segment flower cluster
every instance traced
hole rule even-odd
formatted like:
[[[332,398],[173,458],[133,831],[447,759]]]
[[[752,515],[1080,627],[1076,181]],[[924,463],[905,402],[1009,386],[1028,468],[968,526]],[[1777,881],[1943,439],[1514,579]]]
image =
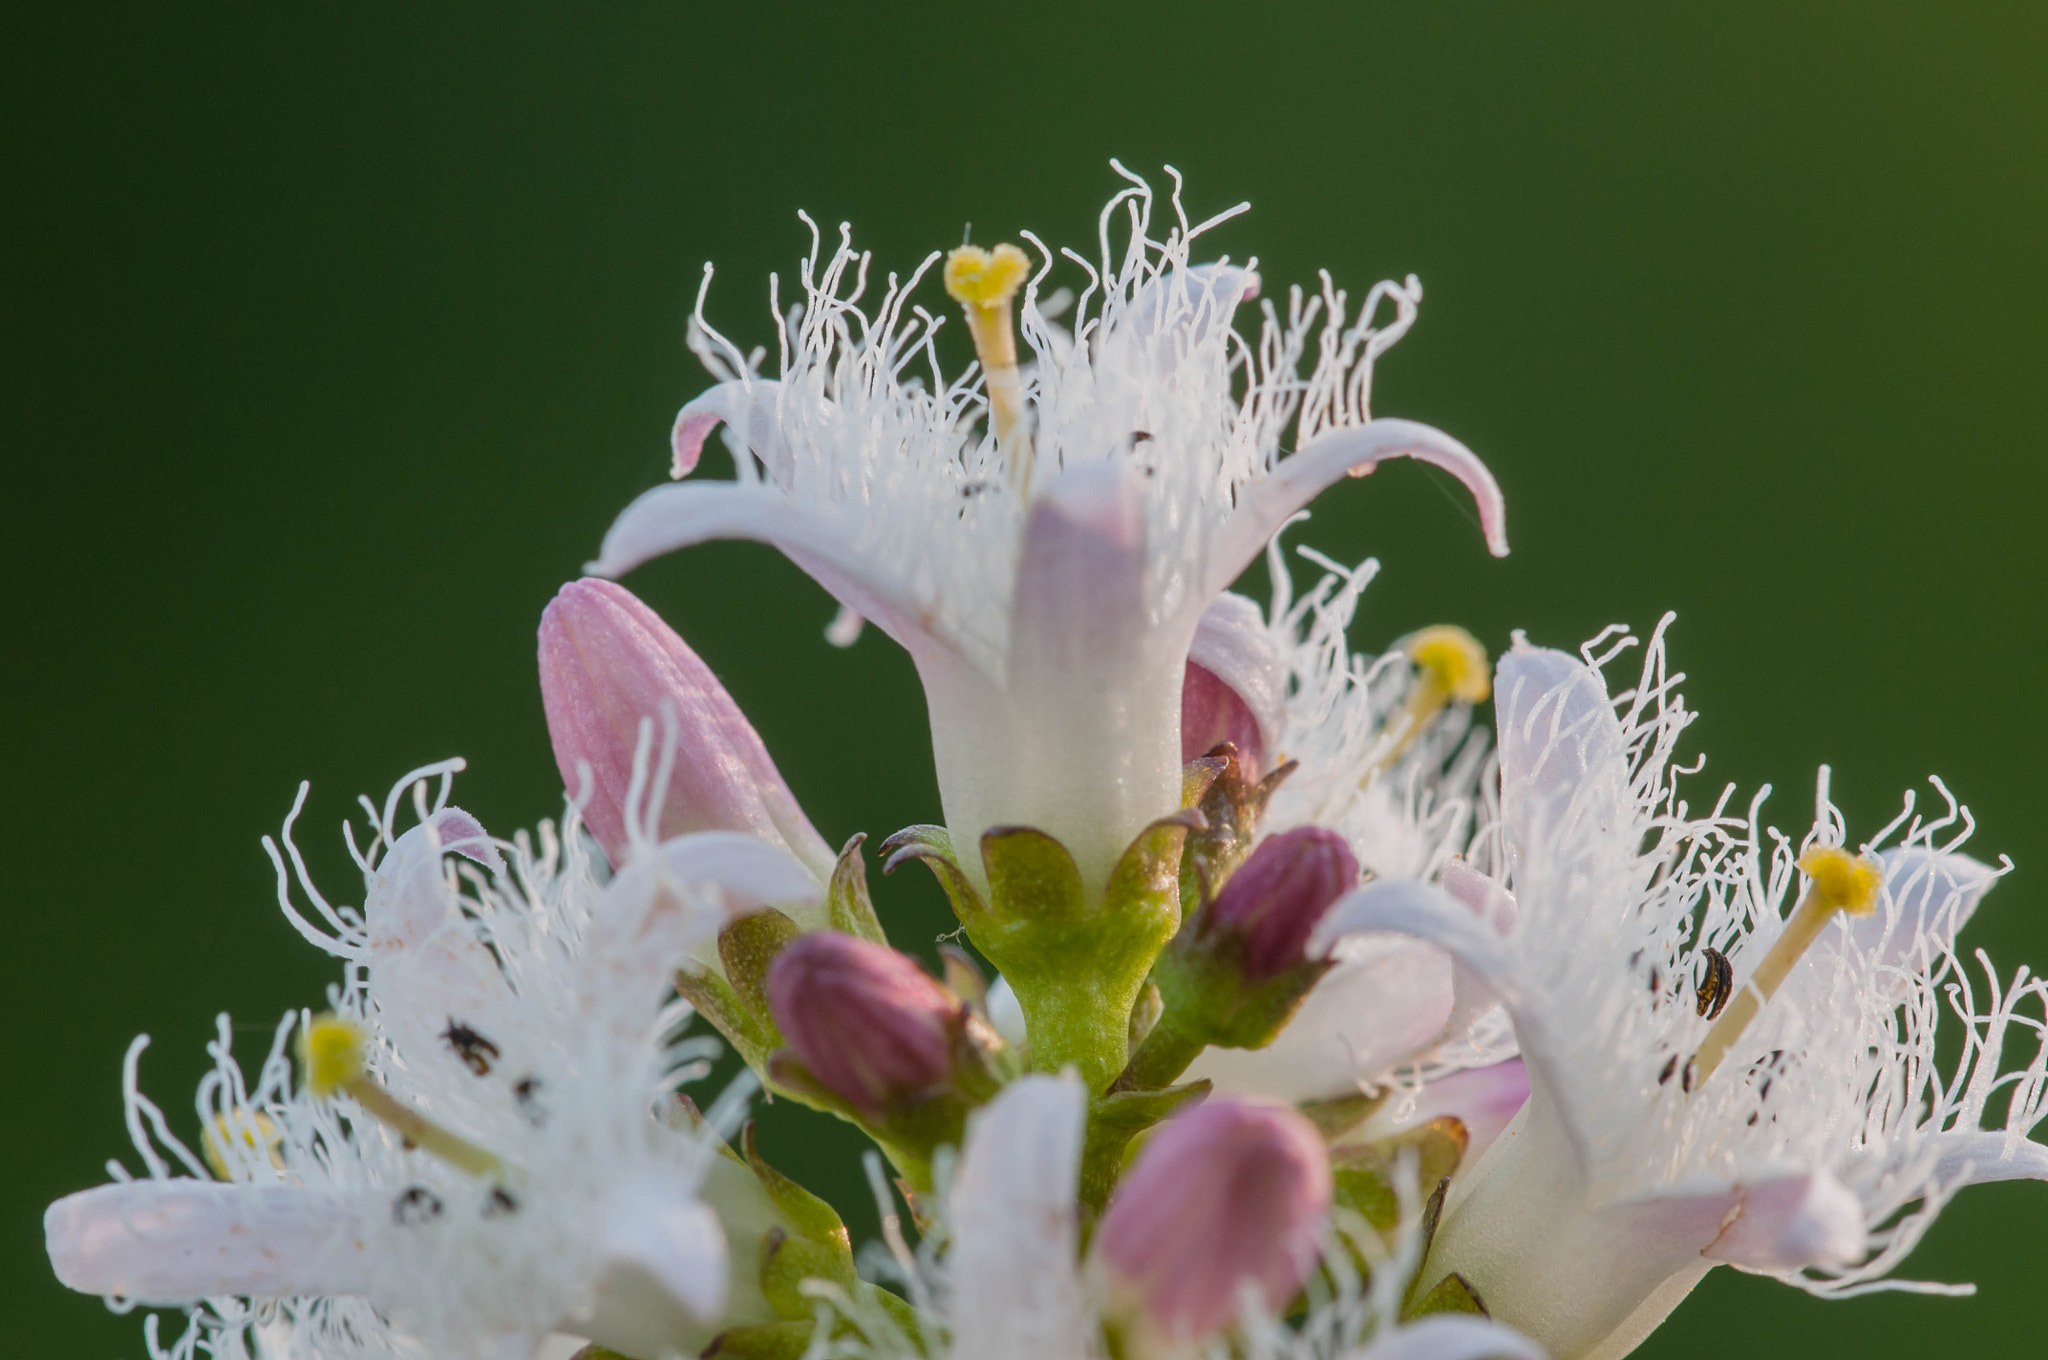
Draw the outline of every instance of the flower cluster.
[[[182,1331],[146,1330],[153,1360],[386,1356],[931,1360],[1405,1360],[1626,1355],[1720,1261],[1834,1297],[1903,1284],[1889,1277],[1951,1195],[1972,1182],[2048,1175],[2045,987],[1958,958],[1957,934],[2004,870],[1961,853],[1970,815],[1937,783],[1937,809],[1855,837],[1821,786],[1812,823],[1782,835],[1727,789],[1697,812],[1682,793],[1684,708],[1664,641],[1610,629],[1575,655],[1516,642],[1497,663],[1461,628],[1427,627],[1368,657],[1348,637],[1374,562],[1351,569],[1301,548],[1320,575],[1298,592],[1279,535],[1331,481],[1407,456],[1447,469],[1476,499],[1486,548],[1506,552],[1502,498],[1485,466],[1448,434],[1369,413],[1374,362],[1416,319],[1416,281],[1264,298],[1254,265],[1198,260],[1199,225],[1136,179],[1104,209],[1097,254],[964,246],[876,287],[867,255],[814,243],[793,308],[774,295],[775,373],[697,318],[691,334],[716,383],[682,408],[672,432],[675,481],[636,500],[539,620],[539,684],[568,803],[559,825],[499,839],[449,801],[458,760],[411,772],[348,834],[363,903],[335,906],[311,883],[288,822],[271,850],[286,918],[342,969],[323,1007],[285,1017],[253,1081],[234,1060],[224,1017],[188,1136],[138,1089],[136,1042],[123,1081],[141,1171],[50,1206],[48,1252],[63,1282],[116,1303],[184,1310]],[[881,842],[883,872],[919,861],[938,877],[963,929],[930,966],[893,946],[870,887],[864,834],[832,851],[711,669],[615,577],[650,557],[719,536],[772,543],[835,597],[839,646],[870,621],[911,654],[926,692],[943,818]],[[759,1156],[745,1111],[756,1086],[863,1130],[884,1241],[857,1256],[840,1213]],[[917,301],[933,272],[965,318],[976,362],[948,374],[939,337],[948,316]],[[729,1047],[746,1070],[705,1109],[684,1092]],[[734,478],[695,478],[707,436],[723,425]],[[1263,554],[1271,592],[1264,606],[1230,589]],[[1614,694],[1608,672],[1640,645],[1642,670]],[[1040,291],[1065,266],[1082,291]]]

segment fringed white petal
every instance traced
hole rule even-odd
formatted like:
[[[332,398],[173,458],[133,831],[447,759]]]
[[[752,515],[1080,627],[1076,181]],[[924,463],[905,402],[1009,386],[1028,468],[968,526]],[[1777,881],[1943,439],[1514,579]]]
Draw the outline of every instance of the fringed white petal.
[[[1499,1323],[1473,1316],[1437,1315],[1418,1320],[1382,1334],[1363,1350],[1348,1352],[1341,1360],[1549,1360],[1544,1351],[1533,1342]]]
[[[619,1187],[595,1212],[598,1222],[593,1244],[595,1300],[593,1316],[584,1325],[592,1339],[613,1350],[634,1356],[668,1353],[682,1338],[699,1335],[718,1320],[727,1289],[728,1263],[724,1233],[716,1214],[678,1185],[656,1182]]]
[[[591,574],[615,577],[656,556],[692,544],[722,539],[745,539],[775,546],[843,605],[876,624],[919,660],[952,648],[926,625],[927,616],[906,586],[855,543],[842,518],[824,503],[794,500],[772,486],[693,482],[657,487],[642,494],[620,514],[606,534],[597,559],[585,566]]]
[[[1336,942],[1331,951],[1340,963],[1317,983],[1277,1038],[1262,1050],[1207,1048],[1187,1072],[1187,1080],[1211,1079],[1222,1092],[1292,1102],[1342,1095],[1389,1072],[1438,1040],[1452,1011],[1453,985],[1450,956],[1434,946],[1397,935],[1355,934]]]
[[[592,996],[622,995],[630,1006],[643,998],[650,1006],[674,971],[695,949],[713,939],[728,921],[766,906],[815,905],[823,890],[809,869],[785,847],[740,832],[706,831],[676,837],[626,863],[608,886],[589,927],[584,947],[584,987]]]
[[[1560,651],[1530,647],[1519,641],[1497,664],[1495,685],[1501,770],[1501,805],[1511,856],[1518,860],[1590,837],[1608,842],[1613,854],[1631,854],[1636,815],[1631,789],[1627,738],[1609,700],[1602,676],[1576,657]]]
[[[1980,1184],[2021,1179],[2048,1180],[2048,1148],[2022,1136],[1999,1131],[1973,1131],[1937,1135],[1934,1142],[1940,1153],[1934,1176],[1943,1183]]]
[[[698,464],[704,439],[720,422],[730,425],[750,452],[760,459],[774,483],[787,487],[792,475],[792,458],[777,415],[782,388],[779,382],[757,379],[719,383],[681,407],[672,428],[672,477],[680,479],[689,475]]]
[[[49,1206],[44,1219],[48,1255],[60,1281],[78,1291],[152,1303],[177,1304],[224,1296],[268,1298],[359,1293],[368,1286],[376,1248],[372,1214],[353,1197],[287,1187],[239,1185],[176,1179],[113,1183],[68,1196]]]
[[[1864,1209],[1855,1194],[1825,1170],[1776,1177],[1736,1187],[1725,1196],[1733,1201],[1726,1227],[1701,1253],[1707,1257],[1758,1271],[1789,1271],[1815,1266],[1843,1267],[1864,1255],[1866,1241]],[[1708,1196],[1709,1202],[1720,1202],[1721,1196]]]
[[[1007,681],[1001,709],[934,725],[934,743],[949,824],[959,846],[971,846],[989,826],[1007,822],[1036,826],[1063,841],[1087,875],[1102,877],[1140,830],[1178,807],[1180,769],[1178,700],[1185,639],[1161,638],[1151,624],[1145,599],[1146,537],[1140,489],[1131,471],[1120,465],[1095,465],[1060,474],[1035,502],[1024,530],[1012,612]],[[987,734],[1002,733],[1002,750],[988,749]]]
[[[1075,1204],[1086,1099],[1085,1089],[1071,1074],[1026,1076],[1013,1083],[973,1117],[950,1197],[953,1243],[950,1255],[952,1354],[977,1360],[1083,1360],[1093,1353],[1090,1319],[1076,1262],[1078,1238]]]
[[[1323,434],[1280,462],[1273,471],[1241,492],[1237,509],[1218,540],[1208,567],[1207,585],[1211,594],[1224,591],[1289,519],[1342,476],[1367,474],[1381,462],[1406,456],[1444,468],[1458,478],[1475,498],[1488,548],[1496,556],[1507,555],[1504,500],[1494,478],[1477,455],[1453,437],[1419,422],[1385,418]]]

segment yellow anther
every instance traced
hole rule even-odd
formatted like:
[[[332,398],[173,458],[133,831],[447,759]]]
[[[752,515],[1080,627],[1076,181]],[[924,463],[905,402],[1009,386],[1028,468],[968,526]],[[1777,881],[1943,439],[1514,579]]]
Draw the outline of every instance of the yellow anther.
[[[301,1053],[306,1088],[313,1096],[325,1098],[347,1087],[366,1072],[366,1046],[364,1034],[357,1023],[333,1013],[327,1013],[313,1018],[308,1024],[301,1038]]]
[[[962,245],[948,254],[944,271],[944,283],[949,296],[969,307],[984,310],[1007,306],[1030,273],[1029,257],[1018,247],[1004,242],[991,251],[971,245]]]
[[[1850,854],[1842,848],[1833,846],[1813,846],[1798,858],[1797,867],[1811,879],[1810,893],[1822,899],[1834,908],[1855,915],[1867,915],[1875,909],[1883,877],[1882,865],[1871,856]]]
[[[1437,625],[1420,630],[1405,641],[1405,650],[1409,658],[1428,677],[1426,682],[1438,688],[1451,700],[1474,704],[1487,700],[1491,691],[1488,655],[1482,644],[1467,631],[1454,625]]]
[[[275,1121],[260,1111],[241,1110],[216,1116],[202,1134],[202,1153],[208,1167],[218,1179],[226,1181],[235,1179],[228,1161],[230,1151],[241,1154],[237,1160],[245,1160],[248,1154],[263,1153],[274,1167],[283,1165],[278,1149],[282,1141],[282,1133]]]
[[[1869,855],[1853,855],[1838,846],[1813,846],[1800,856],[1796,866],[1809,877],[1809,885],[1779,936],[1706,1035],[1688,1072],[1687,1090],[1697,1089],[1717,1069],[1741,1034],[1778,989],[1796,963],[1838,911],[1860,916],[1874,909],[1883,878],[1882,865]]]
[[[1021,249],[1005,242],[990,251],[968,244],[948,254],[943,277],[948,294],[962,304],[973,342],[984,372],[991,430],[1008,469],[1010,484],[1020,497],[1030,493],[1033,453],[1029,431],[1021,424],[1024,409],[1011,302],[1030,274],[1030,260]]]
[[[356,1022],[330,1012],[311,1019],[301,1037],[300,1047],[306,1091],[320,1099],[344,1092],[361,1108],[413,1145],[471,1174],[494,1180],[501,1177],[503,1167],[496,1156],[436,1124],[388,1092],[367,1070],[367,1036]]]
[[[1467,631],[1453,625],[1436,625],[1419,630],[1398,644],[1417,670],[1399,711],[1389,719],[1385,730],[1392,739],[1382,755],[1370,765],[1361,777],[1361,786],[1403,757],[1433,717],[1450,702],[1482,703],[1491,694],[1489,659],[1484,647]]]

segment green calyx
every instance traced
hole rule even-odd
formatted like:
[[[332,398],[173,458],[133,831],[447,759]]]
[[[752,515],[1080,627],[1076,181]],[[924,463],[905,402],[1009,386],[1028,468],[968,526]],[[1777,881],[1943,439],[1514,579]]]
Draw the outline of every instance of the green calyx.
[[[1073,1065],[1092,1092],[1105,1092],[1128,1060],[1132,1016],[1154,962],[1181,922],[1180,871],[1185,837],[1203,824],[1199,813],[1187,808],[1148,826],[1122,855],[1099,897],[1090,896],[1074,858],[1059,841],[1033,828],[995,828],[982,835],[980,849],[989,893],[984,897],[961,869],[950,836],[942,827],[911,827],[886,841],[885,873],[910,858],[922,859],[934,870],[971,941],[1002,973],[1015,992],[1027,1022],[1032,1069],[1052,1072]]]

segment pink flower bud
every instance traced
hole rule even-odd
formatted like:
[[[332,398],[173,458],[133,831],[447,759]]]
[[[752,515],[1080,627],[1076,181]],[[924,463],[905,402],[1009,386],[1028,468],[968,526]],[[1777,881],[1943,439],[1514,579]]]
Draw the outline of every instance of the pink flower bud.
[[[1357,883],[1359,870],[1355,856],[1340,834],[1320,827],[1304,827],[1273,835],[1262,842],[1228,880],[1210,909],[1214,926],[1232,931],[1243,940],[1243,968],[1253,982],[1272,977],[1303,962],[1305,948],[1316,926],[1333,902]]]
[[[1290,1110],[1213,1099],[1168,1121],[1153,1134],[1119,1184],[1098,1228],[1097,1250],[1114,1286],[1135,1296],[1147,1319],[1172,1336],[1190,1340],[1212,1333],[1235,1318],[1247,1282],[1267,1310],[1283,1310],[1314,1266],[1332,1197],[1332,1175],[1322,1139],[1310,1121]]]
[[[870,1116],[883,1114],[893,1105],[948,1083],[953,1075],[954,1033],[962,1017],[962,1003],[905,954],[831,930],[804,935],[785,946],[768,969],[768,1005],[790,1048],[823,1086]]]
[[[1255,778],[1264,769],[1264,742],[1258,721],[1245,701],[1223,679],[1191,660],[1186,665],[1182,691],[1181,742],[1183,762],[1195,760],[1225,740],[1233,743],[1248,774]]]
[[[545,713],[561,776],[572,795],[581,791],[580,763],[589,763],[591,784],[583,819],[615,864],[620,862],[628,842],[626,799],[642,720],[654,720],[657,743],[665,731],[663,705],[673,709],[676,750],[668,786],[661,791],[656,840],[705,829],[739,831],[785,845],[823,880],[830,874],[835,858],[807,820],[751,725],[705,664],[661,618],[623,587],[604,579],[582,579],[565,585],[543,613],[539,631],[539,667]]]

